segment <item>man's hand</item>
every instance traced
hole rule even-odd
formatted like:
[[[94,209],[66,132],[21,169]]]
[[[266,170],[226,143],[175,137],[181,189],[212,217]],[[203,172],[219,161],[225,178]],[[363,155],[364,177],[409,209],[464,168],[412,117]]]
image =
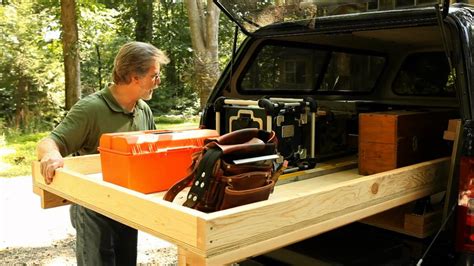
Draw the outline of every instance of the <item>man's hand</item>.
[[[54,174],[55,176],[55,171],[56,169],[64,166],[64,162],[63,158],[58,151],[51,151],[43,156],[40,162],[40,169],[46,183],[46,184],[50,184],[53,180]]]
[[[37,149],[38,158],[40,161],[40,170],[45,180],[46,184],[50,184],[53,180],[54,175],[56,169],[64,166],[64,161],[55,142],[51,138],[47,137],[38,142]]]

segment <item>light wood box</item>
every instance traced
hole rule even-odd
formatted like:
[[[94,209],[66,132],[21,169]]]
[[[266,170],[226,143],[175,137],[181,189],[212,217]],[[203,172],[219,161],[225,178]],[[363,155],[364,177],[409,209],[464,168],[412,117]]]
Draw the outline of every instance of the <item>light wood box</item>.
[[[366,113],[359,114],[359,173],[364,175],[373,174],[449,155],[450,149],[449,145],[443,140],[443,134],[448,125],[448,120],[455,115],[452,111],[412,111],[399,110],[393,111]]]

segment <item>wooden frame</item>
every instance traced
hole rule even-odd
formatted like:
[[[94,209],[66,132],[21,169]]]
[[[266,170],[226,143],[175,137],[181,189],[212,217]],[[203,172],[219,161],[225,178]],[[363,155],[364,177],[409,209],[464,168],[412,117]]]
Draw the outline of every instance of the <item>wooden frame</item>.
[[[64,169],[58,169],[54,180],[50,185],[46,185],[39,171],[39,163],[33,163],[33,181],[36,192],[49,197],[43,199],[43,208],[65,203],[63,199],[82,205],[123,223],[178,245],[178,257],[180,265],[219,265],[235,262],[285,246],[420,198],[445,190],[449,166],[449,158],[442,158],[368,176],[362,176],[357,173],[357,168],[347,169],[349,164],[343,164],[342,168],[333,167],[332,174],[328,165],[320,164],[321,173],[314,169],[299,174],[307,177],[321,175],[316,178],[311,178],[296,182],[290,182],[277,186],[269,200],[208,214],[184,207],[177,203],[172,203],[162,200],[163,193],[150,194],[146,195],[101,180],[100,155],[66,158]]]

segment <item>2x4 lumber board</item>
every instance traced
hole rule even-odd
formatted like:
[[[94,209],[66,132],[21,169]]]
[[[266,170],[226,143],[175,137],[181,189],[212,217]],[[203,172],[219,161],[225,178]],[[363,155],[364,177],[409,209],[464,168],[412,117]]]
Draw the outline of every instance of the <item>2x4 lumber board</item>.
[[[99,154],[96,154],[92,155],[88,155],[77,157],[66,157],[64,160],[64,168],[66,168],[70,170],[71,171],[80,173],[84,175],[99,173],[101,173],[101,167],[100,156]]]
[[[70,204],[71,202],[65,199],[47,191],[42,189],[38,187],[36,187],[38,190],[38,195],[40,196],[41,200],[41,208],[46,209],[51,208],[58,207]]]
[[[197,211],[160,200],[155,199],[150,196],[137,192],[88,176],[70,170],[69,167],[79,169],[79,166],[71,167],[76,163],[81,164],[83,159],[77,156],[77,159],[71,158],[64,168],[56,170],[56,175],[53,182],[49,185],[45,184],[44,180],[39,171],[39,163],[35,162],[33,166],[33,174],[35,185],[42,189],[102,214],[127,225],[154,235],[166,240],[186,247],[199,253],[202,249],[202,242],[205,241],[200,233],[203,229],[202,220],[202,213]]]
[[[282,248],[272,252],[265,253],[265,257],[278,262],[279,265],[311,265],[324,266],[339,265],[334,262],[326,261],[325,258],[313,258],[311,255],[313,254],[308,254],[284,248]]]
[[[46,209],[53,208],[66,205],[71,203],[69,201],[56,195],[44,190],[37,186],[36,186],[34,178],[34,176],[32,181],[33,187],[33,193],[37,194],[40,198],[40,200],[41,208]]]
[[[458,166],[460,151],[459,146],[461,135],[461,122],[460,118],[455,120],[450,120],[448,126],[449,132],[453,132],[454,136],[453,141],[453,145],[448,179],[446,192],[445,203],[443,207],[442,220],[444,222],[448,215],[449,209],[457,200],[456,194],[455,196],[456,191],[452,191],[454,187],[453,184],[458,184],[458,175],[455,175]]]
[[[286,190],[285,197],[277,197],[279,187],[275,188],[275,196],[269,200],[209,214],[207,220],[208,231],[207,254],[209,258],[221,254],[234,253],[249,246],[262,246],[265,251],[270,250],[265,247],[280,246],[281,235],[290,235],[295,232],[304,230],[308,227],[308,235],[288,238],[297,241],[357,220],[443,190],[446,184],[447,171],[449,164],[449,158],[443,158],[368,176],[361,177],[356,174],[356,170],[349,170],[325,176],[335,176],[353,173],[355,179],[324,186],[315,186],[320,178],[310,179],[281,186]],[[276,238],[278,243],[269,245],[268,241],[273,242]],[[250,249],[249,256],[253,255]],[[290,243],[284,241],[285,245]]]
[[[178,247],[178,265],[181,266],[196,266],[207,265],[206,262],[207,264],[205,257],[201,255],[197,254],[196,254],[181,247]]]
[[[328,218],[324,217],[315,223],[304,226],[300,226],[294,230],[289,232],[280,234],[273,237],[260,240],[222,253],[212,255],[206,259],[207,265],[221,265],[239,261],[246,258],[262,254],[303,240],[326,232],[370,216],[409,202],[416,200],[432,193],[433,188],[426,188],[411,193],[407,193],[402,196],[378,203],[373,203],[361,209],[357,209],[351,208],[344,211],[340,211]]]
[[[77,163],[77,157],[66,157],[64,160],[64,167],[76,172],[87,174],[101,172],[100,155],[89,155],[80,157],[81,163]],[[65,199],[54,194],[44,190],[36,186],[33,179],[33,192],[39,196],[40,196],[41,206],[44,209],[52,208],[66,205],[72,203]],[[31,170],[34,172],[34,169]]]

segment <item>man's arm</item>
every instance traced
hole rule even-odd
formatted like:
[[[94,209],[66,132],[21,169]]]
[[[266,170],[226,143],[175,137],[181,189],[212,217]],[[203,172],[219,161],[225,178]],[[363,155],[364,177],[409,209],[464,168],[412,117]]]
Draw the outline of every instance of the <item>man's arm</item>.
[[[60,153],[57,145],[53,139],[46,137],[39,142],[37,146],[37,152],[38,160],[40,160],[40,166],[41,172],[47,184],[51,183],[55,174],[56,169],[64,166],[64,162],[63,158]]]

